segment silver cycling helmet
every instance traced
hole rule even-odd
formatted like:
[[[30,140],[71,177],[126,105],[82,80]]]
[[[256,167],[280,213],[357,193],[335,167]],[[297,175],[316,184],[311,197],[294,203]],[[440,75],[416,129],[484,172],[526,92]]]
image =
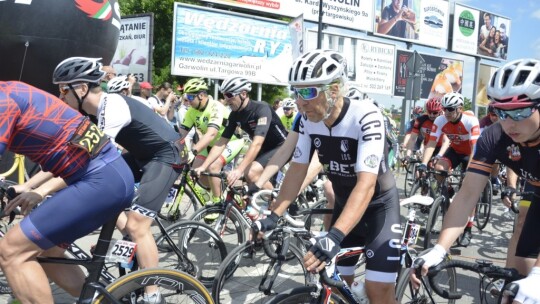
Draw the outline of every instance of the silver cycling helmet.
[[[286,108],[296,108],[296,103],[294,99],[290,98],[285,98],[283,101],[283,106],[281,107]]]
[[[107,84],[107,89],[108,93],[120,93],[123,89],[128,89],[131,85],[126,76],[117,76],[110,80]]]
[[[462,94],[455,92],[449,92],[451,93],[446,93],[441,99],[441,104],[443,108],[456,108],[459,106],[463,106],[464,102],[464,98],[463,98]]]
[[[71,57],[64,60],[58,64],[53,73],[53,84],[66,83],[86,82],[98,84],[107,72],[101,70],[102,65],[101,58],[75,57]]]
[[[308,52],[295,60],[290,69],[288,79],[291,86],[308,85],[327,85],[339,80],[344,84],[347,80],[346,71],[347,73],[347,65],[346,60],[342,54],[332,50],[314,50]]]
[[[540,61],[535,59],[519,59],[507,63],[498,69],[492,76],[487,89],[487,94],[492,106],[496,108],[509,109],[521,108],[536,105],[540,102]]]
[[[239,94],[243,91],[245,91],[250,92],[252,87],[250,82],[245,78],[240,76],[231,76],[225,79],[224,79],[219,89],[221,93],[226,93]]]
[[[351,82],[350,82],[346,85],[348,85],[348,91],[345,97],[347,97],[352,100],[356,100],[358,101],[363,100],[365,95],[361,90],[359,85],[355,83]]]

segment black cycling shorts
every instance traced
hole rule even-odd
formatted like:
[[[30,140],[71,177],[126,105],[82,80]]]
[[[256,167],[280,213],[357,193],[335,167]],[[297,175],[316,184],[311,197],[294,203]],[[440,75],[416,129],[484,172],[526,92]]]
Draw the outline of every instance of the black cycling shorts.
[[[458,167],[461,163],[462,172],[466,172],[465,171],[468,165],[469,159],[469,155],[461,154],[457,153],[454,149],[450,147],[445,153],[443,158],[444,158],[448,160],[451,166],[449,169],[454,169]]]
[[[377,272],[390,273],[396,273],[400,266],[399,253],[402,234],[400,213],[399,198],[397,188],[393,188],[379,195],[377,199],[371,201],[366,211],[361,220],[345,238],[341,244],[341,248],[346,248],[360,246],[366,246],[365,251],[367,260],[365,269]],[[333,213],[332,224],[333,225],[341,213],[346,202],[347,198],[335,196],[336,201]],[[358,255],[353,257],[340,260],[338,266],[354,266],[358,260]]]
[[[280,146],[277,146],[273,149],[262,152],[259,152],[259,153],[256,158],[255,161],[262,165],[263,169],[267,165],[269,161],[275,153],[276,153]]]

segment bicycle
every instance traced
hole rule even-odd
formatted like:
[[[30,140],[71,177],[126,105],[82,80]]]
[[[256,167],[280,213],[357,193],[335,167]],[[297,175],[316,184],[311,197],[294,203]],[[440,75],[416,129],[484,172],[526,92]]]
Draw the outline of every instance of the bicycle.
[[[13,158],[13,164],[9,170],[3,173],[0,173],[0,178],[3,177],[7,177],[11,175],[16,172],[17,172],[17,180],[19,184],[26,182],[24,181],[29,179],[29,176],[25,168],[25,159],[24,155],[18,154],[14,154]]]
[[[331,303],[364,303],[357,296],[353,294],[347,284],[341,277],[335,266],[339,258],[363,254],[365,247],[355,247],[351,248],[342,248],[331,264],[321,271],[317,280],[313,280],[306,286],[294,288],[275,297],[270,303],[274,304],[295,303],[327,303],[328,298]],[[408,220],[403,230],[403,237],[401,245],[400,254],[401,263],[407,268],[398,275],[396,290],[397,301],[401,302],[405,299],[410,299],[409,303],[423,303],[425,291],[422,289],[415,291],[408,279],[408,272],[416,252],[412,247],[416,241],[419,231],[419,226],[415,221],[415,211],[414,207],[409,210]],[[449,286],[450,290],[454,290],[455,274],[449,271],[446,276],[439,276],[439,280]],[[415,199],[422,205],[427,204],[426,200],[430,200],[430,198],[418,196],[401,201],[401,205],[415,204]],[[304,242],[305,250],[309,250],[312,242]]]
[[[479,259],[474,262],[470,262],[461,260],[448,260],[429,268],[427,276],[429,283],[434,293],[444,298],[457,300],[466,295],[475,299],[474,294],[474,289],[470,290],[470,284],[456,290],[450,291],[443,287],[439,286],[438,282],[434,281],[433,277],[444,270],[459,268],[473,272],[479,275],[480,281],[478,289],[479,293],[478,296],[480,303],[493,303],[495,299],[500,304],[504,290],[510,290],[511,283],[525,277],[520,275],[516,269],[496,266],[490,261]],[[500,293],[494,295],[491,291],[494,283],[499,280],[504,280],[505,286]],[[422,277],[422,284],[425,284],[425,280]]]
[[[141,300],[146,286],[154,285],[158,287],[162,296],[170,302],[179,303],[186,300],[195,303],[213,303],[211,296],[202,284],[193,277],[181,271],[162,268],[147,269],[135,271],[118,279],[112,283],[106,286],[100,282],[100,275],[105,264],[109,259],[115,262],[122,261],[127,262],[133,254],[134,244],[129,242],[116,242],[112,244],[112,236],[115,229],[117,217],[114,217],[102,226],[92,259],[79,259],[63,258],[37,257],[38,263],[44,263],[83,266],[89,272],[77,303],[136,303]],[[0,187],[2,192],[2,198],[6,197],[8,187],[2,183]]]

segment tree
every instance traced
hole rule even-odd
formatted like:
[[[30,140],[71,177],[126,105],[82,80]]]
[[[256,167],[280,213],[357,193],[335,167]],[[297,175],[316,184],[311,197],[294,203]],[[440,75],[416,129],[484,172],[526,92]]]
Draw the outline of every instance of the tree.
[[[152,66],[152,82],[155,84],[160,84],[166,81],[172,83],[174,88],[179,84],[183,84],[191,77],[175,76],[171,75],[171,59],[174,11],[174,3],[177,2],[201,6],[201,1],[195,0],[161,0],[157,1],[153,0],[119,0],[120,8],[122,16],[146,13],[154,13],[154,44]],[[277,98],[282,98],[287,97],[288,93],[286,88],[282,86],[263,85],[262,99],[271,103]],[[252,99],[256,97],[256,87],[255,85],[251,94]],[[213,85],[211,83],[210,92],[213,92]]]

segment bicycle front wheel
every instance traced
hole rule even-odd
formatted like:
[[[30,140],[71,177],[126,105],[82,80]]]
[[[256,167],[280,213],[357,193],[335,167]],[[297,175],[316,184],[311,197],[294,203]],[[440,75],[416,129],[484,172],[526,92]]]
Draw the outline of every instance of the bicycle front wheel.
[[[325,303],[321,296],[314,297],[317,291],[317,286],[306,286],[302,287],[295,288],[280,294],[281,295],[276,296],[273,300],[268,303],[273,304],[298,304],[307,303],[305,304],[314,303]],[[333,293],[330,295],[330,299],[329,303],[334,304],[344,304],[348,303],[337,294]]]
[[[120,278],[106,287],[107,292],[115,299],[125,303],[143,303],[144,287],[153,285],[157,286],[162,297],[168,303],[214,303],[210,294],[202,284],[193,277],[180,271],[162,268],[151,268],[133,272]],[[104,304],[113,303],[108,300],[101,294],[93,303]]]
[[[433,297],[434,303],[455,303],[455,300],[451,300],[442,298],[433,292],[428,281],[424,278],[426,285],[421,285],[419,289],[415,289],[409,279],[410,274],[413,269],[409,268],[405,268],[400,274],[396,288],[396,297],[399,303],[409,303],[413,304],[420,303],[431,303],[430,295]],[[446,269],[446,271],[439,273],[435,278],[441,287],[454,292],[457,290],[456,285],[456,274],[454,269]]]
[[[432,203],[431,207],[427,222],[426,223],[424,241],[424,250],[433,247],[436,243],[440,233],[442,231],[442,227],[444,215],[443,204],[445,203],[446,197],[444,196],[440,196]]]
[[[227,251],[223,242],[217,233],[209,226],[200,222],[190,221],[183,221],[167,227],[166,234],[183,255],[176,254],[171,245],[163,234],[156,241],[159,251],[159,266],[161,267],[177,269],[188,272],[187,269],[182,269],[186,262],[182,259],[187,258],[195,267],[195,277],[199,280],[206,286],[211,286],[219,267],[227,255]]]
[[[303,256],[298,248],[291,243],[289,245],[288,258],[283,261],[279,261],[269,258],[261,248],[257,248],[250,242],[246,242],[231,252],[227,257],[220,268],[217,275],[212,288],[212,293],[216,303],[266,303],[277,294],[279,294],[291,288],[305,286],[307,282],[307,273],[303,265]]]
[[[475,220],[477,229],[482,230],[486,227],[489,221],[491,212],[492,200],[492,191],[493,191],[491,182],[488,182],[485,187],[480,198],[476,205],[475,216]]]

